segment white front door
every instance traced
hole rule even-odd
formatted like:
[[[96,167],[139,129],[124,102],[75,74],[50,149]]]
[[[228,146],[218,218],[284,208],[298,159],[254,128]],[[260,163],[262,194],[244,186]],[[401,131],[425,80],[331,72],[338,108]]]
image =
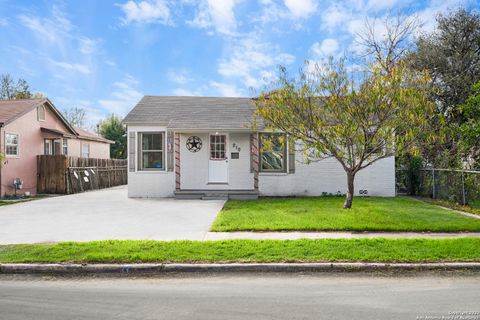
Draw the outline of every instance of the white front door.
[[[228,159],[227,140],[228,136],[225,134],[211,134],[209,144],[210,148],[209,161],[209,183],[228,183]]]

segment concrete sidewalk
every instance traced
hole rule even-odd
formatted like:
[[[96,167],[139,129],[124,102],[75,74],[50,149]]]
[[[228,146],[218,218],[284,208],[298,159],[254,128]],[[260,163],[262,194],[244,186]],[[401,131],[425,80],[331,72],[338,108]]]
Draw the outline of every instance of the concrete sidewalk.
[[[208,232],[203,240],[221,240],[240,239],[263,240],[286,240],[309,239],[351,239],[374,238],[388,238],[392,239],[407,238],[422,238],[437,239],[460,238],[472,237],[476,238],[480,238],[480,232],[445,233],[432,233],[410,232]]]

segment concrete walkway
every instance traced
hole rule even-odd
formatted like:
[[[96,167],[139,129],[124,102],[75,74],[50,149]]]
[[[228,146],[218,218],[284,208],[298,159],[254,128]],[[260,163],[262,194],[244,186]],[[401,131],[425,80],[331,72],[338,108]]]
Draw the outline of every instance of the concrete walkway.
[[[435,239],[458,238],[462,238],[471,237],[480,238],[480,232],[445,233],[431,233],[409,232],[208,232],[203,240],[219,240],[240,239],[263,240],[286,240],[309,239],[349,239],[372,238],[389,238],[393,239],[404,238],[424,238]]]
[[[128,198],[126,186],[112,188],[71,195],[48,198],[4,206],[0,207],[0,244],[48,243],[66,241],[84,241],[120,239],[125,240],[131,239],[138,240],[202,240],[224,204],[224,200],[212,200],[206,201],[196,200],[154,199],[136,199]]]

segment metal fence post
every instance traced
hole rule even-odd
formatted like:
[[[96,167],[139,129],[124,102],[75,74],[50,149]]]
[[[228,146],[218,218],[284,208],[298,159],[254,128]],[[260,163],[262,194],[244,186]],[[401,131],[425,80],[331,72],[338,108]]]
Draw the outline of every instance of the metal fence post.
[[[464,171],[462,170],[461,174],[462,182],[462,187],[463,201],[463,205],[466,205],[466,201],[465,188]]]
[[[432,183],[433,199],[437,198],[435,196],[435,170],[436,169],[432,168]]]

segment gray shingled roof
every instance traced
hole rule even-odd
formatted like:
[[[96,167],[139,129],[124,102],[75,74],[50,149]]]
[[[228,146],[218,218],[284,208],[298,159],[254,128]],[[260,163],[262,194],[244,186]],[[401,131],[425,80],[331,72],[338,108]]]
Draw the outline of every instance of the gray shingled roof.
[[[137,124],[148,124],[164,126],[171,129],[247,129],[251,127],[251,123],[254,107],[251,98],[211,97],[158,96],[145,96],[130,112],[123,121],[128,125]]]

